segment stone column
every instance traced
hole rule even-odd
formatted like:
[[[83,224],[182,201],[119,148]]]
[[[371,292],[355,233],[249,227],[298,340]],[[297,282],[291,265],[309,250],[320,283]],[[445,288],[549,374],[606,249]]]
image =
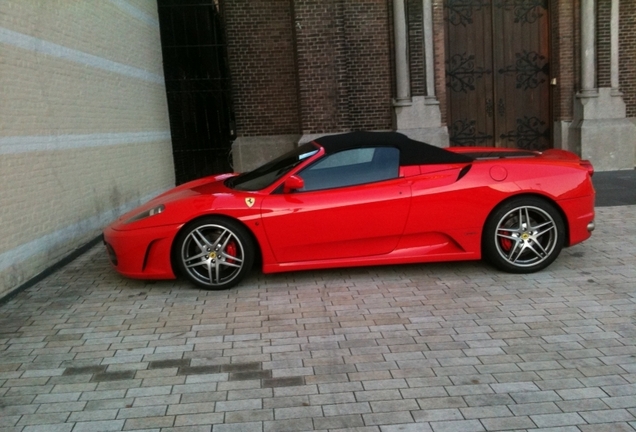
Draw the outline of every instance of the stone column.
[[[595,30],[596,32],[595,0],[581,0],[581,88],[580,95],[595,95],[596,91],[595,78],[596,74],[595,65]]]
[[[432,99],[436,101],[435,88],[434,50],[433,31],[432,6],[432,0],[423,0],[423,30],[424,40],[426,83],[427,99]]]
[[[395,54],[396,88],[397,92],[396,97],[393,102],[394,106],[410,106],[412,102],[411,99],[408,47],[405,7],[405,0],[393,0],[393,6],[394,28]]]
[[[617,94],[620,93],[619,86],[619,0],[612,0],[611,7],[611,60],[611,86],[613,94]]]
[[[449,142],[447,128],[441,124],[441,114],[435,94],[432,5],[431,0],[422,0],[423,12],[423,48],[425,61],[426,95],[416,96],[410,96],[410,82],[408,74],[410,63],[407,49],[408,45],[406,19],[404,12],[405,0],[394,0],[394,21],[396,60],[396,81],[397,95],[393,102],[394,108],[394,126],[396,130],[414,139],[441,147],[447,147]]]
[[[618,60],[618,16],[619,0],[612,0],[611,21],[611,88],[596,88],[595,51],[596,25],[595,0],[581,0],[581,90],[577,93],[574,104],[574,117],[570,128],[569,149],[579,154],[582,158],[590,160],[597,171],[603,171],[625,169],[633,169],[636,162],[636,126],[626,116],[626,107],[619,89]]]

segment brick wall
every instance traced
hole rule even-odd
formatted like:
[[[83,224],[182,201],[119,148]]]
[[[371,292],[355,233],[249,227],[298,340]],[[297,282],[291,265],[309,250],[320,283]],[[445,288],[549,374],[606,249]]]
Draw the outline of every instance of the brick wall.
[[[597,39],[596,43],[597,55],[596,61],[597,67],[597,87],[611,87],[610,65],[611,59],[610,23],[611,15],[611,0],[597,0],[597,18],[596,22],[597,28]]]
[[[0,297],[48,267],[80,245],[97,236],[104,225],[132,206],[175,184],[155,1],[87,3],[62,1],[32,2],[5,0],[0,3],[0,86],[2,93],[0,110]]]
[[[409,47],[410,69],[411,91],[412,96],[422,96],[426,94],[425,67],[425,57],[423,47],[423,4],[422,0],[407,0],[407,19]]]
[[[228,29],[237,114],[237,130],[239,135],[262,135],[300,132],[308,134],[343,131],[353,129],[386,129],[391,127],[391,112],[390,99],[394,94],[392,0],[284,0],[237,0],[226,3]],[[557,85],[552,88],[552,108],[554,121],[572,120],[574,99],[580,81],[580,0],[560,1],[549,1],[551,24],[551,76],[557,78]],[[636,2],[621,1],[621,88],[624,92],[629,115],[636,116],[636,29]],[[407,0],[411,86],[412,95],[425,95],[424,56],[422,48],[422,0]],[[440,103],[442,122],[447,122],[444,29],[444,0],[433,0],[436,96]],[[609,6],[612,0],[598,0],[598,78],[600,87],[609,85]],[[265,35],[277,34],[274,41]],[[273,73],[277,76],[276,80],[269,79]]]
[[[345,18],[344,27],[346,40],[341,53],[346,60],[346,72],[348,91],[345,105],[350,117],[348,123],[341,126],[346,130],[358,130],[363,129],[372,130],[391,129],[392,65],[390,58],[391,45],[387,36],[389,32],[388,6],[386,1],[380,0],[360,0],[355,2],[343,1]]]
[[[627,112],[627,117],[636,117],[636,2],[629,0],[622,0],[620,3],[620,14],[619,18],[620,22],[619,41],[619,81],[620,89],[624,94],[623,98],[626,104]]]
[[[228,51],[236,116],[236,131],[238,137],[303,133],[308,134],[334,132],[359,129],[391,129],[391,75],[388,4],[386,0],[358,0],[354,2],[341,0],[237,0],[225,2],[223,7],[228,39]]]
[[[620,2],[619,21],[619,87],[623,94],[623,98],[626,104],[628,117],[636,117],[636,2],[623,0]],[[611,28],[610,24],[611,16],[611,0],[597,0],[597,87],[611,87]]]
[[[223,13],[227,30],[228,52],[234,104],[236,115],[236,132],[238,136],[293,134],[299,132],[300,122],[293,34],[292,5],[290,0],[232,0],[223,3]]]
[[[557,78],[557,85],[552,87],[553,121],[572,120],[574,97],[578,80],[576,70],[578,54],[578,47],[576,27],[579,7],[577,1],[554,1],[550,3],[551,9],[551,76]]]
[[[358,0],[354,2],[341,0],[295,0],[294,5],[294,17],[297,24],[296,36],[302,133],[312,134],[360,129],[391,129],[391,73],[388,5],[385,0]]]

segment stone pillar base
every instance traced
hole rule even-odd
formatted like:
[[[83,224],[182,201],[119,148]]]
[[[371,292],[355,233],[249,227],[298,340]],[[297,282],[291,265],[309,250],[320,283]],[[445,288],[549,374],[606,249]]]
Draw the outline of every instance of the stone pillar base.
[[[634,169],[635,162],[636,132],[636,125],[628,119],[588,119],[582,120],[570,128],[570,136],[579,145],[570,149],[584,158],[591,161],[596,171],[607,171],[629,169]]]
[[[582,157],[591,161],[596,171],[603,171],[627,169],[633,169],[636,161],[636,125],[625,117],[626,113],[625,105],[620,93],[616,93],[609,88],[600,88],[596,95],[578,95],[575,102],[574,119],[569,129],[569,149]]]
[[[402,133],[410,138],[440,147],[448,147],[449,143],[449,137],[447,128],[441,125],[441,113],[439,107],[439,102],[434,98],[430,98],[422,96],[416,96],[412,98],[412,103],[407,106],[394,106],[393,119],[394,126],[397,132]]]
[[[555,121],[553,124],[553,148],[558,149],[569,150],[569,129],[571,125],[572,121]]]
[[[300,135],[275,135],[272,136],[239,137],[233,142],[232,147],[233,168],[235,172],[243,172],[251,170],[295,148],[300,138]]]

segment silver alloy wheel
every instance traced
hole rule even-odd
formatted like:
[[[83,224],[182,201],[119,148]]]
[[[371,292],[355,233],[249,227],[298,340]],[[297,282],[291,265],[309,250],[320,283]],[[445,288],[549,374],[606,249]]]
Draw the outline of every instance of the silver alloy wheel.
[[[217,287],[228,284],[238,276],[245,263],[245,250],[241,241],[233,231],[221,225],[213,224],[198,225],[186,235],[181,248],[181,259],[183,266],[190,276],[203,285],[210,287]]]
[[[549,258],[557,245],[559,233],[555,221],[549,213],[539,207],[531,206],[519,206],[506,213],[498,222],[494,234],[497,251],[503,260],[516,267],[529,267],[536,266]]]

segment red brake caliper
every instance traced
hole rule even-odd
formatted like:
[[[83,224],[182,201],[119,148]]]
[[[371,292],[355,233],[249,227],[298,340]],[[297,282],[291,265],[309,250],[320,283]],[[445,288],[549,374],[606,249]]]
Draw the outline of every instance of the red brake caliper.
[[[500,241],[501,245],[503,249],[504,250],[508,252],[511,248],[512,246],[512,242],[510,239],[506,238],[501,238]],[[503,232],[504,235],[510,235],[510,233],[508,232]]]
[[[226,253],[231,256],[236,256],[237,250],[236,242],[232,241],[226,246]],[[232,259],[227,259],[226,262],[230,263],[234,263],[236,261]]]

